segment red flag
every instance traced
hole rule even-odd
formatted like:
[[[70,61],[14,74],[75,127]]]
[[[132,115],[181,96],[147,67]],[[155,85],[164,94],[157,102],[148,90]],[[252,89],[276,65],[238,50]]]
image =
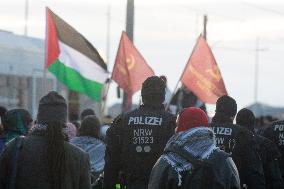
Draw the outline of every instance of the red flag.
[[[127,96],[131,96],[136,92],[141,89],[143,83],[145,79],[149,77],[154,75],[154,72],[149,66],[130,40],[125,32],[122,32],[122,34],[118,50],[114,67],[112,75],[112,78],[119,86],[121,88],[129,95]]]
[[[215,59],[212,52],[205,39],[201,36],[200,36],[190,57],[183,74],[181,78],[182,83],[189,89],[201,100],[206,103],[214,104],[220,96],[228,94],[227,93],[221,74]]]

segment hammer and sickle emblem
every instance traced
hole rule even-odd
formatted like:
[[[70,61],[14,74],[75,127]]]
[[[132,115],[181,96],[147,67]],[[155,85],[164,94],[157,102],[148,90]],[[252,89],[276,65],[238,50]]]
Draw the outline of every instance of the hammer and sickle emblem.
[[[220,81],[222,77],[221,78],[221,74],[217,66],[215,66],[211,69],[207,69],[206,72],[207,73],[211,76],[218,81]]]
[[[126,62],[125,63],[127,67],[128,71],[130,71],[135,65],[135,59],[133,55],[131,53],[130,57],[126,58]],[[120,72],[125,75],[127,74],[127,71],[125,67],[119,64],[117,65]]]

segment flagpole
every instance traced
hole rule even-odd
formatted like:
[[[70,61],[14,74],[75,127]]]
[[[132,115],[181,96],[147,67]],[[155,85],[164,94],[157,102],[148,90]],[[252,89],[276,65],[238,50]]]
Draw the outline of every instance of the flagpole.
[[[107,31],[106,46],[106,61],[108,65],[109,63],[110,47],[110,31],[111,27],[110,29],[111,23],[111,7],[109,3],[107,6],[107,29],[106,27]]]
[[[109,79],[111,80],[108,82],[111,82],[113,77],[113,75],[116,65],[117,62],[116,59],[111,73],[111,77]],[[119,45],[120,45],[122,41],[122,34],[121,36],[121,40],[120,38]],[[118,55],[119,50],[119,46],[117,52]],[[107,91],[107,95],[108,93],[109,88]],[[119,88],[119,86],[116,87]],[[123,34],[123,31],[122,32]],[[120,98],[120,97],[119,96],[119,98]],[[123,107],[122,106],[122,108],[123,108]]]
[[[25,20],[24,35],[27,36],[28,35],[28,31],[27,29],[28,25],[27,27],[28,23],[28,18],[29,4],[29,0],[26,0],[25,3]]]
[[[109,61],[110,47],[110,33],[111,11],[111,7],[109,3],[107,6],[107,29],[106,46],[106,61],[107,65],[109,65]],[[105,112],[105,111],[107,104],[107,97],[109,89],[109,84],[110,86],[111,79],[108,79],[106,82],[106,90],[103,97],[103,103],[101,109],[102,114],[106,113]]]
[[[203,20],[203,36],[206,41],[207,39],[207,22],[208,20],[207,15],[204,15]]]
[[[126,32],[130,40],[133,42],[134,19],[134,0],[127,0],[127,7],[126,24]],[[128,105],[129,99],[128,95],[132,95],[133,94],[129,94],[124,91],[123,96],[122,110],[124,111],[128,111],[129,108],[131,108],[131,103],[129,104]]]
[[[173,98],[175,93],[177,92],[178,87],[180,83],[180,81],[179,79],[172,94],[170,100],[167,104],[165,108],[167,111]]]
[[[104,103],[103,102],[101,110],[102,114],[104,114],[106,106],[107,98],[109,90],[109,87],[112,80],[111,79],[110,77],[109,80],[108,78],[105,84],[106,86],[106,90],[103,95],[103,99]]]
[[[168,110],[170,103],[172,100],[174,96],[174,95],[176,92],[181,79],[182,79],[183,76],[188,65],[188,63],[189,63],[193,53],[194,52],[196,48],[200,37],[202,37],[202,34],[200,34],[197,40],[197,42],[196,42],[194,47],[188,60],[179,79],[177,83],[173,93],[172,94],[169,102],[166,107],[166,110]]]
[[[111,77],[109,79],[109,83],[112,81],[113,75],[116,65],[117,62],[116,59],[111,73]],[[122,36],[121,34],[121,38],[119,42],[119,45],[122,43]],[[109,89],[108,87],[106,95],[108,94]],[[117,51],[117,55],[119,51],[119,47],[121,46],[119,46]],[[119,86],[116,87],[119,89]],[[124,32],[123,30],[122,33]],[[123,110],[123,105],[122,108]]]
[[[47,62],[48,56],[47,55],[48,51],[47,53],[48,49],[48,38],[47,40],[48,34],[48,13],[49,9],[50,8],[46,7],[46,21],[45,36],[45,52],[44,57],[45,63],[44,61],[43,81],[44,93],[48,92],[47,91],[47,80],[46,82],[47,78],[46,75],[47,69],[46,64],[47,66]]]
[[[256,39],[255,57],[255,66],[254,73],[255,71],[254,76],[254,103],[257,103],[258,101],[258,85],[259,69],[259,52],[261,49],[259,47],[259,42],[260,40],[258,36]]]

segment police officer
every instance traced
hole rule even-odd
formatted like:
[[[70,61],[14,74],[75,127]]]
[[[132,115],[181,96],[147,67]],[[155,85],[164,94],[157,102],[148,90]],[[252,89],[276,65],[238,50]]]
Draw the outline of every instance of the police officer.
[[[165,146],[169,138],[174,134],[175,122],[175,117],[171,114],[165,111],[163,104],[165,96],[165,84],[163,80],[156,76],[153,76],[146,79],[143,83],[141,92],[143,105],[141,105],[138,109],[122,114],[115,119],[112,125],[107,132],[104,177],[104,188],[109,189],[115,188],[115,183],[121,183],[121,189],[126,185],[128,189],[146,189],[147,187],[149,177],[153,166],[162,153]]]
[[[263,134],[264,137],[266,137],[271,140],[277,145],[279,150],[281,154],[281,158],[279,160],[279,166],[281,171],[282,177],[283,179],[284,177],[284,120],[279,121],[273,122],[271,126],[266,129],[265,130]]]
[[[235,100],[231,96],[224,95],[217,100],[215,114],[212,120],[211,126],[216,136],[216,145],[226,152],[232,155],[232,157],[238,169],[241,181],[242,187],[252,189],[260,189],[265,188],[265,181],[261,161],[258,154],[256,149],[254,149],[253,140],[248,130],[238,125],[233,124],[233,121],[237,112],[237,105]]]
[[[259,155],[260,155],[263,168],[264,172],[265,178],[266,189],[283,189],[283,182],[281,174],[279,167],[279,161],[278,161],[281,155],[275,143],[268,139],[259,135],[255,134],[254,129],[255,121],[255,117],[252,111],[248,110],[250,109],[242,108],[238,113],[236,117],[236,123],[241,126],[249,130],[252,134],[256,142],[256,146],[259,150]]]

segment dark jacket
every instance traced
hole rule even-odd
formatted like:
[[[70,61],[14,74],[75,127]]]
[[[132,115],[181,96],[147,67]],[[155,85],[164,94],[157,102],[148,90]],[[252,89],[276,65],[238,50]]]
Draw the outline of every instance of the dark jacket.
[[[45,154],[46,144],[46,140],[41,136],[34,135],[30,135],[24,139],[22,147],[19,153],[17,173],[16,184],[16,188],[21,189],[50,189],[47,177],[46,159]],[[89,170],[90,172],[89,159],[88,154],[84,152],[78,148],[66,142],[65,142],[64,146],[66,150],[67,164],[67,171],[64,177],[65,177],[64,188],[69,189],[90,189],[90,177]],[[14,150],[13,149],[15,141],[11,141],[1,156],[0,161],[0,188],[3,189],[7,188],[10,176],[11,166],[11,162],[13,155]]]
[[[266,189],[283,189],[283,182],[279,166],[279,159],[281,155],[276,145],[270,140],[264,137],[257,135],[253,135],[256,137],[254,137],[258,145],[260,150],[260,154],[263,165],[263,167],[265,178]]]
[[[198,189],[203,189],[207,188],[214,189],[240,189],[240,183],[237,169],[231,157],[226,153],[215,147],[214,140],[214,134],[210,129],[202,127],[186,130],[185,132],[176,134],[169,140],[164,153],[154,166],[152,170],[149,182],[148,189],[187,189],[191,188]],[[205,175],[210,169],[204,168],[203,174],[198,174],[197,169],[197,165],[191,160],[199,160],[210,165],[211,174],[206,177]],[[206,188],[204,184],[208,184]]]
[[[141,188],[147,188],[147,184],[150,173],[153,166],[162,153],[168,139],[174,134],[175,122],[175,117],[171,114],[165,111],[163,106],[159,107],[151,107],[142,105],[137,109],[122,115],[115,119],[112,125],[107,132],[104,177],[104,187],[107,189],[113,189],[116,183],[126,183],[128,189],[134,188],[137,189],[137,184]]]
[[[278,121],[274,122],[271,126],[264,130],[263,136],[269,139],[276,144],[281,154],[281,156],[279,160],[279,164],[282,176],[283,179],[284,177],[284,120],[280,121]]]
[[[224,150],[226,152],[232,155],[232,157],[238,169],[241,181],[241,185],[247,185],[249,189],[265,189],[265,181],[263,169],[262,164],[260,157],[258,153],[258,149],[256,149],[256,142],[253,137],[247,129],[235,124],[229,123],[223,123],[215,122],[210,124],[216,136],[216,142],[217,146]]]

